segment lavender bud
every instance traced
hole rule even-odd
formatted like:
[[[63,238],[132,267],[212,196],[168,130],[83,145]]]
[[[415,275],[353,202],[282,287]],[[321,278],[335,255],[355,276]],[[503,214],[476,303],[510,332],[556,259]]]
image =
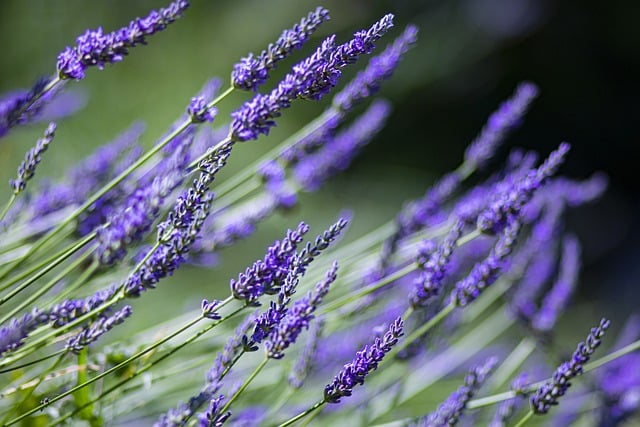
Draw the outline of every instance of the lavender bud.
[[[192,123],[213,122],[215,117],[217,114],[217,108],[213,107],[208,107],[207,103],[204,97],[199,96],[191,99],[191,101],[187,109],[187,113],[188,113],[191,119]]]
[[[399,37],[394,40],[384,51],[370,60],[366,68],[358,73],[354,79],[346,85],[344,89],[333,98],[333,107],[343,112],[350,110],[353,106],[377,92],[382,81],[390,78],[402,57],[416,41],[418,30],[416,26],[409,25]]]
[[[425,417],[423,421],[426,426],[455,426],[464,412],[468,403],[478,391],[492,371],[497,361],[495,358],[490,358],[484,364],[473,367],[465,377],[464,385],[460,387],[454,392],[440,405],[436,411]]]
[[[551,407],[558,404],[558,399],[566,393],[571,384],[571,380],[582,373],[584,364],[588,361],[595,350],[601,344],[601,339],[604,335],[610,324],[609,320],[603,318],[598,327],[592,328],[584,343],[580,342],[570,361],[564,362],[558,367],[553,376],[553,379],[541,386],[531,398],[531,407],[535,414],[546,414]]]
[[[300,49],[309,38],[324,21],[329,20],[329,11],[321,7],[318,7],[290,29],[284,30],[276,42],[269,45],[267,49],[262,51],[260,55],[256,57],[252,54],[246,57],[242,58],[240,62],[235,64],[231,76],[232,83],[235,88],[254,91],[267,80],[269,71],[276,68],[277,63],[290,55],[294,49]]]
[[[91,324],[76,335],[68,339],[66,343],[65,348],[77,354],[81,352],[83,348],[99,339],[99,337],[106,333],[117,325],[122,324],[132,313],[132,308],[128,305],[110,316],[102,316],[98,319],[92,322]]]
[[[342,397],[352,396],[353,388],[357,385],[363,385],[366,377],[370,372],[377,369],[378,365],[397,342],[403,334],[404,323],[399,316],[390,326],[382,339],[376,338],[372,345],[365,345],[362,350],[356,353],[356,357],[342,368],[331,383],[326,386],[324,390],[324,402],[329,403],[339,403]]]
[[[452,295],[453,299],[457,305],[463,307],[469,304],[479,297],[482,291],[495,282],[499,274],[502,269],[503,263],[507,257],[512,251],[516,243],[516,239],[520,230],[521,224],[519,220],[512,220],[505,228],[498,241],[487,258],[483,261],[475,265],[469,275],[457,283]]]
[[[15,195],[18,194],[26,188],[26,184],[34,175],[36,167],[40,162],[42,153],[47,150],[48,146],[55,136],[56,124],[52,122],[49,124],[44,133],[44,137],[38,140],[35,147],[32,148],[26,153],[25,158],[18,168],[17,176],[16,180],[11,179],[10,184]]]
[[[493,155],[508,133],[519,125],[530,104],[538,94],[538,89],[533,83],[525,82],[519,85],[512,97],[500,105],[499,109],[492,114],[487,123],[480,133],[467,149],[465,153],[465,161],[471,168],[476,169],[482,168]]]
[[[119,62],[129,53],[129,49],[140,44],[146,44],[146,37],[165,29],[167,25],[178,19],[189,6],[188,0],[176,0],[166,8],[162,8],[158,11],[152,11],[146,18],[137,18],[130,22],[128,26],[104,35],[102,28],[87,31],[77,38],[75,47],[67,47],[58,55],[57,68],[60,79],[71,79],[80,80],[84,78],[86,67],[95,66],[102,70],[105,64]]]

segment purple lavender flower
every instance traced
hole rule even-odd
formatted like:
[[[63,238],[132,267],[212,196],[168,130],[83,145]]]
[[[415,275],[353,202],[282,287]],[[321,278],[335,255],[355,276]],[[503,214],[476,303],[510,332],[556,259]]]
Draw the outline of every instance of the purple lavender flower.
[[[221,395],[216,398],[210,400],[209,405],[206,411],[198,416],[198,422],[199,427],[221,427],[231,415],[231,412],[219,413],[224,405],[224,395]]]
[[[598,327],[592,329],[585,341],[579,343],[570,361],[564,362],[558,367],[553,376],[553,379],[541,386],[531,398],[531,406],[534,413],[539,414],[546,414],[551,407],[558,404],[558,399],[565,394],[571,384],[570,381],[583,372],[583,367],[600,344],[603,337],[610,324],[608,320],[603,318]]]
[[[308,329],[310,321],[314,318],[313,314],[318,306],[329,291],[329,286],[336,280],[338,264],[335,261],[332,266],[327,272],[324,280],[317,284],[314,291],[309,293],[302,299],[298,301],[288,310],[284,316],[272,330],[270,334],[265,340],[265,350],[268,357],[278,359],[284,357],[284,352],[289,346],[295,342],[302,329]]]
[[[634,352],[610,362],[598,370],[598,386],[604,395],[604,404],[598,412],[599,422],[602,427],[613,427],[621,425],[636,413],[640,407],[640,364],[640,353]],[[618,336],[614,348],[618,349],[640,338],[640,316],[632,315],[627,321],[623,329]]]
[[[5,326],[0,327],[0,356],[9,351],[15,350],[24,344],[24,340],[28,337],[28,335],[38,327],[44,324],[48,323],[48,318],[47,313],[35,308],[32,312],[27,313],[16,319],[13,319]]]
[[[10,182],[14,194],[18,194],[26,188],[26,184],[34,175],[36,167],[40,163],[42,153],[47,150],[48,146],[55,136],[56,124],[52,122],[49,124],[44,133],[44,137],[39,139],[34,147],[32,148],[26,153],[25,158],[18,168],[17,176],[16,180],[11,179]]]
[[[468,403],[482,386],[486,379],[490,374],[497,361],[495,358],[489,358],[486,362],[471,369],[465,377],[464,384],[454,392],[432,413],[428,415],[423,419],[418,421],[417,425],[432,426],[452,426],[456,425],[465,410]]]
[[[457,221],[449,232],[442,244],[438,246],[436,250],[432,252],[428,259],[421,267],[422,270],[419,277],[414,282],[414,289],[410,296],[410,303],[414,308],[423,307],[433,297],[439,295],[442,287],[442,282],[445,276],[447,266],[450,260],[457,241],[460,237],[464,228],[464,223],[461,221]]]
[[[335,96],[332,102],[333,107],[342,112],[350,110],[353,106],[377,92],[382,81],[390,78],[402,57],[416,41],[418,30],[416,26],[409,25],[399,37],[394,40],[384,51],[370,60],[366,68],[358,73],[354,79],[339,93]]]
[[[70,115],[82,108],[85,104],[86,100],[82,93],[74,92],[61,93],[56,89],[43,95],[43,91],[50,81],[49,77],[38,80],[31,90],[16,90],[0,95],[0,138],[7,134],[11,128],[30,123],[35,123],[44,120],[56,120]]]
[[[231,76],[232,83],[235,88],[254,91],[267,80],[269,71],[276,68],[277,63],[290,55],[294,49],[300,49],[309,38],[325,20],[329,20],[329,11],[321,7],[318,7],[290,29],[284,30],[276,42],[271,44],[256,57],[252,54],[241,59],[240,62],[235,64]]]
[[[507,400],[499,404],[493,419],[489,425],[489,427],[506,427],[508,422],[513,416],[522,402],[525,400],[526,392],[526,387],[529,381],[529,375],[525,372],[519,375],[511,384],[511,390],[516,393],[516,397]]]
[[[342,123],[342,115],[335,113],[324,112],[329,116],[324,123],[312,132],[303,136],[292,144],[283,149],[280,154],[278,159],[286,166],[295,166],[300,160],[317,151],[328,141],[334,137],[336,128]]]
[[[227,144],[214,153],[212,153],[199,164],[200,176],[194,180],[192,188],[182,193],[178,198],[172,210],[165,221],[158,225],[158,240],[160,244],[142,265],[127,278],[123,284],[125,295],[135,298],[147,289],[154,288],[160,279],[172,274],[180,265],[184,263],[191,246],[196,239],[209,213],[212,196],[209,188],[216,175],[225,164],[231,152],[232,144]]]
[[[258,173],[264,182],[265,189],[272,197],[276,206],[286,210],[294,207],[297,202],[296,192],[287,185],[284,169],[275,160],[271,160],[263,163],[259,168]]]
[[[77,354],[81,352],[83,348],[96,341],[103,335],[117,325],[122,324],[132,313],[131,306],[127,305],[120,310],[109,316],[103,315],[86,327],[79,333],[68,339],[66,343],[65,348]]]
[[[504,262],[514,248],[521,225],[520,220],[512,220],[505,228],[498,241],[487,258],[483,261],[475,265],[469,275],[457,283],[452,295],[453,300],[456,305],[463,307],[469,304],[479,297],[482,291],[494,283],[503,267]]]
[[[170,24],[182,16],[183,12],[190,6],[187,0],[175,0],[166,8],[162,8],[158,11],[152,11],[146,18],[138,18],[130,22],[128,26],[112,32],[105,35],[100,27],[95,30],[88,30],[77,38],[75,47],[67,47],[58,55],[57,68],[60,79],[71,79],[80,80],[84,78],[86,69],[91,66],[96,66],[102,70],[105,64],[119,62],[129,53],[129,49],[140,44],[146,44],[146,37],[163,30]]]
[[[539,168],[529,171],[525,177],[517,180],[510,185],[506,184],[504,189],[496,194],[487,209],[480,213],[477,222],[478,228],[484,232],[494,233],[499,232],[512,217],[518,214],[524,205],[531,200],[535,191],[539,189],[551,176],[555,174],[560,165],[564,162],[565,157],[570,148],[569,144],[563,143],[552,153]]]
[[[335,36],[328,37],[311,56],[294,66],[291,73],[287,74],[281,82],[267,95],[257,94],[252,100],[245,102],[240,109],[232,113],[232,121],[230,133],[231,140],[240,142],[256,139],[261,134],[268,134],[270,128],[276,125],[274,119],[280,116],[282,109],[288,108],[294,99],[299,98],[318,100],[334,86],[341,75],[340,69],[353,62],[362,54],[369,53],[374,47],[373,43],[381,37],[392,25],[393,15],[387,15],[366,31],[361,31],[354,34],[354,39],[335,48]]]
[[[108,265],[115,263],[126,255],[127,247],[143,238],[150,229],[154,220],[158,217],[165,198],[171,193],[181,181],[182,177],[180,171],[173,171],[167,175],[154,179],[150,185],[145,188],[138,188],[126,201],[122,211],[110,218],[109,222],[104,226],[97,229],[97,236],[98,246],[94,254],[101,264]]]
[[[191,101],[187,109],[189,115],[192,122],[193,123],[213,122],[217,113],[217,108],[213,107],[208,107],[206,99],[202,96],[198,96],[191,99]]]
[[[512,97],[500,105],[499,109],[492,114],[487,123],[480,133],[467,149],[465,153],[465,163],[470,170],[482,168],[494,154],[500,143],[504,140],[508,133],[519,125],[530,104],[538,93],[538,89],[533,83],[525,82],[519,85]]]
[[[289,385],[295,389],[300,389],[312,368],[316,355],[318,344],[324,325],[324,320],[321,318],[317,318],[310,326],[307,340],[303,349],[300,355],[294,364],[291,371],[287,377]]]
[[[303,275],[310,263],[323,251],[329,247],[341,234],[348,224],[348,220],[344,217],[341,217],[320,235],[318,235],[312,245],[309,241],[306,245],[300,252],[299,256],[300,260],[298,267]]]
[[[403,329],[404,325],[402,320],[399,316],[390,326],[388,330],[382,339],[376,338],[372,345],[365,345],[362,350],[356,353],[356,357],[342,368],[331,383],[326,386],[324,390],[324,402],[329,403],[339,403],[342,397],[352,396],[353,388],[357,385],[363,385],[366,377],[370,372],[377,369],[378,365],[397,342],[400,337],[403,336]]]
[[[293,173],[297,181],[308,191],[317,191],[327,178],[336,173],[346,169],[359,149],[368,143],[383,127],[390,112],[390,103],[379,99],[371,105],[368,110],[364,113],[346,130],[337,135],[334,139],[326,143],[320,151],[304,158],[296,165]]]
[[[341,76],[341,69],[347,65],[355,63],[360,55],[365,54],[369,54],[375,47],[375,42],[393,27],[393,15],[388,13],[367,30],[362,30],[355,33],[353,39],[346,43],[341,44],[329,53],[326,64],[322,68],[314,67],[304,70],[312,76],[309,80],[309,85],[300,92],[299,96],[305,99],[318,100],[322,98],[330,89],[334,87]]]
[[[580,245],[576,237],[572,235],[567,235],[562,242],[562,254],[560,268],[557,278],[553,286],[545,297],[537,314],[532,320],[531,326],[537,331],[544,333],[549,333],[553,328],[559,315],[565,310],[576,285],[580,268]]]
[[[233,296],[237,299],[243,300],[250,304],[255,303],[260,296],[264,294],[274,294],[278,292],[283,283],[297,249],[297,245],[302,242],[303,237],[309,229],[308,225],[302,222],[298,226],[296,230],[288,230],[285,238],[281,241],[275,241],[273,245],[269,247],[263,260],[258,260],[250,267],[246,269],[244,273],[240,273],[237,280],[233,279],[229,282]]]

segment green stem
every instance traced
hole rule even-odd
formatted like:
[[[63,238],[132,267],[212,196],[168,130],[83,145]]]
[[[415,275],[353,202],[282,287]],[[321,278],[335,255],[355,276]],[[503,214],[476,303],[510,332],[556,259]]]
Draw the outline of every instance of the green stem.
[[[29,382],[37,379],[36,384],[30,387],[26,395],[22,398],[20,403],[14,405],[14,408],[18,408],[22,407],[25,403],[32,395],[40,384],[46,379],[46,375],[40,374],[36,377],[27,382]],[[62,362],[66,354],[67,353],[63,353],[47,370],[43,372],[51,372],[55,370],[58,365]],[[4,426],[7,421],[11,412],[8,412],[2,420],[0,424]]]
[[[171,334],[140,351],[131,356],[122,362],[82,383],[75,386],[69,390],[65,391],[17,417],[8,422],[5,426],[10,426],[43,409],[47,406],[56,402],[64,398],[65,397],[75,393],[79,390],[90,385],[114,372],[118,371],[125,366],[152,351],[196,324],[204,318],[200,317],[191,321]]]
[[[534,414],[533,411],[529,410],[527,413],[514,427],[522,427],[531,419]]]
[[[44,361],[66,352],[66,350],[64,349],[59,350],[59,351],[23,364],[7,369],[0,370],[0,374],[2,374],[22,369],[29,366],[40,363]],[[2,393],[0,393],[0,398],[4,397]]]
[[[84,408],[79,413],[81,419],[86,420],[90,420],[92,417],[92,408],[90,404],[84,405],[91,400],[90,392],[88,388],[82,388],[73,393],[73,398],[75,405],[79,407],[81,406]],[[77,374],[77,380],[76,384],[78,385],[82,384],[88,380],[87,369],[86,370],[88,348],[84,347],[78,355],[78,366],[81,367]]]
[[[147,364],[140,369],[132,373],[127,377],[117,383],[81,407],[77,408],[72,412],[56,420],[53,424],[60,424],[64,421],[72,417],[81,411],[85,406],[92,405],[113,392],[120,389],[120,387],[147,371],[169,357],[218,325],[231,318],[244,309],[244,305],[230,314],[211,324],[196,333],[179,345],[173,348],[169,351],[153,361]]]
[[[269,358],[265,356],[265,357],[249,376],[243,383],[236,393],[228,400],[220,411],[220,413],[225,413],[233,402],[239,397],[253,380],[261,371],[266,365],[269,360]]]
[[[46,293],[57,284],[66,276],[83,263],[92,255],[91,250],[78,258],[66,267],[58,274],[47,283],[41,287],[35,292],[31,294],[28,298],[19,304],[4,316],[0,320],[0,325],[6,322]],[[23,289],[30,284],[28,280],[24,285]],[[32,283],[36,280],[34,279],[31,283]]]
[[[298,421],[303,418],[322,407],[326,402],[323,400],[316,403],[312,406],[294,417],[278,425],[278,427],[286,427]]]
[[[0,291],[4,291],[16,283],[31,275],[41,269],[47,266],[55,261],[77,245],[77,243],[75,243],[62,250],[57,252],[49,257],[30,267],[24,271],[18,274],[12,276],[7,282],[3,283],[0,287]]]
[[[91,276],[93,275],[100,265],[99,261],[94,259],[91,265],[75,280],[60,293],[43,305],[46,307],[49,307],[65,299],[69,295],[75,291],[81,286],[88,282]]]
[[[319,315],[321,316],[326,314],[352,302],[353,302],[362,297],[368,295],[385,286],[401,278],[417,269],[416,263],[412,263],[397,271],[392,274],[381,279],[375,282],[371,285],[365,288],[347,295],[334,301],[326,306]]]
[[[494,373],[490,382],[487,386],[488,390],[494,390],[498,389],[504,385],[518,368],[525,362],[528,357],[532,354],[536,347],[536,342],[530,337],[525,337],[520,342],[508,356],[504,360]]]
[[[332,109],[329,109],[287,138],[281,143],[255,161],[250,165],[246,166],[238,173],[231,178],[220,185],[216,193],[220,197],[226,194],[253,176],[256,172],[258,168],[262,163],[275,157],[279,154],[282,149],[294,143],[303,137],[316,131],[339,113]],[[191,163],[190,168],[195,167],[194,162]]]
[[[130,166],[100,189],[98,190],[56,227],[35,242],[33,246],[17,262],[6,268],[0,273],[0,279],[4,278],[8,274],[20,265],[41,248],[45,243],[55,236],[69,224],[79,217],[82,213],[108,192],[113,189],[137,169],[150,159],[170,142],[188,128],[192,123],[189,118],[175,128],[173,131]],[[217,98],[216,101],[231,92],[228,89],[224,94]],[[222,143],[213,147],[212,151],[216,151]]]
[[[0,214],[0,222],[2,221],[8,212],[15,201],[17,196],[15,193],[12,193],[10,198],[4,208]]]
[[[386,360],[391,360],[396,354],[404,349],[413,342],[421,337],[447,317],[456,307],[454,303],[450,303],[430,319],[419,328],[414,331],[401,343],[395,347],[387,357]]]

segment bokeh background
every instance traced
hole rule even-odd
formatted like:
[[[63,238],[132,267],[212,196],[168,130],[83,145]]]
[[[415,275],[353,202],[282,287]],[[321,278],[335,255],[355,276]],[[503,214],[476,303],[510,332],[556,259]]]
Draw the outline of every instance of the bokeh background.
[[[319,4],[330,8],[332,19],[315,35],[310,45],[331,32],[337,32],[341,41],[389,11],[395,14],[397,27],[389,39],[411,22],[420,26],[419,42],[380,93],[394,103],[394,112],[387,127],[354,163],[349,170],[329,183],[320,193],[302,196],[302,207],[286,215],[279,215],[260,226],[258,235],[222,253],[225,262],[215,270],[184,269],[162,292],[151,293],[146,301],[176,312],[198,304],[204,289],[218,288],[226,292],[227,280],[262,253],[266,244],[303,218],[319,231],[347,207],[355,213],[350,239],[392,218],[405,200],[422,195],[433,179],[458,165],[465,147],[480,129],[488,116],[522,79],[539,84],[542,93],[520,129],[509,138],[498,159],[514,146],[532,148],[546,154],[564,140],[574,143],[564,174],[582,179],[598,169],[609,174],[611,187],[602,201],[571,213],[568,226],[577,232],[584,247],[584,266],[577,303],[564,327],[579,326],[579,333],[602,314],[620,320],[637,306],[640,294],[640,182],[638,178],[640,37],[637,27],[640,4],[632,0],[570,2],[547,0],[362,0],[352,1],[240,0],[194,0],[184,19],[149,40],[149,45],[137,48],[123,62],[102,71],[90,70],[85,81],[68,86],[87,95],[87,105],[80,113],[59,123],[57,136],[36,176],[62,177],[66,167],[116,135],[138,118],[148,124],[143,142],[148,147],[184,109],[192,95],[213,75],[227,80],[233,63],[250,51],[259,52],[282,31]],[[39,76],[54,73],[56,54],[87,28],[102,26],[109,31],[168,3],[164,1],[1,0],[0,5],[0,93],[30,86]],[[319,113],[323,105],[301,102],[285,113],[270,136],[237,148],[226,173],[238,170]],[[24,154],[42,132],[43,124],[15,130],[0,141],[0,182],[8,181]],[[220,121],[248,95],[236,93],[221,105]],[[312,47],[296,54],[294,60],[301,59]],[[0,197],[3,204],[9,193],[8,185]]]

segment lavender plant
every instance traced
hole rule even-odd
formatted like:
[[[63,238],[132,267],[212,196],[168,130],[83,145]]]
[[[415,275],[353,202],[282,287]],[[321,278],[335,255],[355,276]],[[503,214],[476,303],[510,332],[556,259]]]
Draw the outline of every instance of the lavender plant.
[[[638,371],[638,331],[627,332],[621,348],[590,361],[611,322],[603,320],[551,376],[541,361],[563,361],[568,344],[556,338],[556,327],[580,281],[580,242],[563,221],[570,209],[596,200],[606,188],[606,178],[601,173],[583,181],[557,176],[571,148],[565,141],[538,163],[536,153],[513,149],[506,160],[488,172],[489,160],[495,160],[539,92],[530,81],[518,86],[513,96],[499,107],[462,155],[462,163],[427,189],[425,196],[403,206],[394,219],[361,236],[351,236],[347,226],[359,218],[344,214],[311,239],[306,238],[318,225],[299,221],[252,263],[242,252],[238,258],[246,267],[227,281],[208,279],[205,288],[191,289],[185,267],[214,272],[227,255],[226,248],[247,239],[273,215],[291,220],[296,208],[348,166],[392,118],[392,101],[375,96],[419,39],[417,26],[396,29],[391,13],[340,42],[336,34],[317,38],[330,11],[318,6],[257,54],[249,54],[230,66],[231,80],[221,92],[219,80],[211,80],[183,106],[183,114],[146,152],[137,140],[146,137],[138,123],[76,165],[68,165],[62,181],[34,174],[55,134],[56,124],[50,124],[19,166],[0,219],[0,425],[147,425],[166,426],[279,425],[468,425],[521,425],[551,416],[572,382],[582,383],[576,398],[586,401],[570,414],[586,423],[606,420],[610,426],[638,416],[638,375],[621,375],[625,369]],[[181,24],[197,6],[178,0],[115,31],[88,30],[57,56],[54,76],[35,83],[30,91],[4,97],[0,107],[0,139],[17,126],[34,123],[45,107],[64,117],[70,110],[58,101],[72,80],[91,79],[91,67],[107,70],[159,32]],[[254,150],[261,142],[243,144],[267,134],[298,100],[323,102],[322,113],[234,175],[224,175],[237,150]],[[170,285],[197,294],[198,305],[174,316],[153,309],[151,325],[136,313],[153,305],[153,295],[168,295]],[[248,91],[241,105],[229,106],[231,92]],[[350,82],[342,82],[344,72],[367,60]],[[50,150],[63,149],[65,138],[57,138]],[[590,380],[575,378],[596,369],[600,371]],[[284,71],[280,79],[270,75],[277,68]]]

